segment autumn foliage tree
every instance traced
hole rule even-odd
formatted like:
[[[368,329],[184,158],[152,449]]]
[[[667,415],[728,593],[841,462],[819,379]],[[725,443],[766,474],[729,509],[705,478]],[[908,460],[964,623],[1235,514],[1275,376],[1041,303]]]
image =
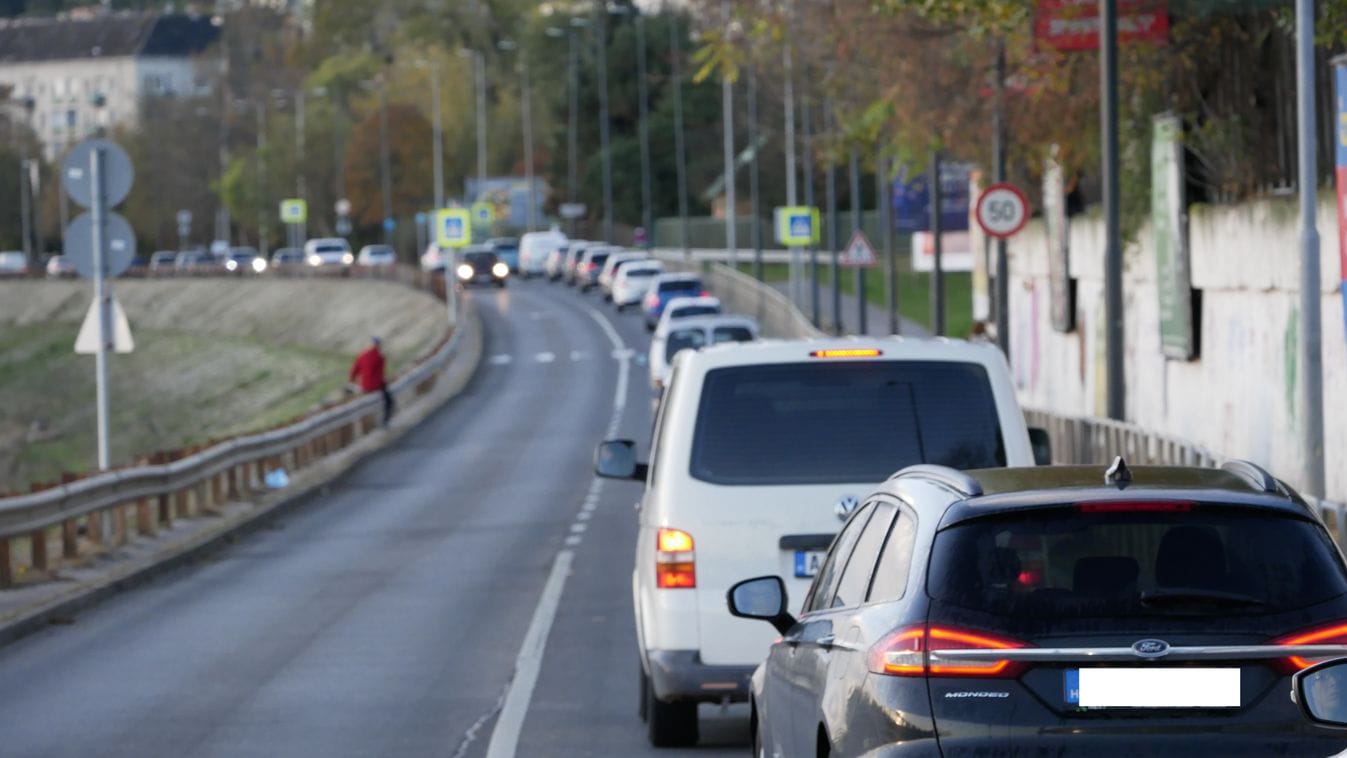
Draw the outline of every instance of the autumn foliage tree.
[[[392,187],[392,212],[395,218],[403,218],[431,206],[433,191],[433,169],[427,157],[432,138],[431,125],[418,108],[395,102],[387,107],[390,180]],[[354,126],[347,146],[345,164],[347,195],[352,207],[352,220],[360,227],[379,227],[384,217],[381,165],[381,113],[376,109]]]

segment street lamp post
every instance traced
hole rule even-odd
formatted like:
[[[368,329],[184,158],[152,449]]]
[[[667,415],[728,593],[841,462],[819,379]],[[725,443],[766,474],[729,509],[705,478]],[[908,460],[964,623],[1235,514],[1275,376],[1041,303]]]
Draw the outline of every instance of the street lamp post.
[[[650,249],[653,243],[653,229],[650,149],[648,115],[648,94],[645,25],[645,15],[637,6],[632,6],[636,13],[637,54],[640,144],[642,193],[642,223],[645,230],[645,248]]]
[[[517,65],[520,75],[521,96],[520,94],[524,161],[526,188],[526,231],[533,231],[535,227],[535,214],[536,210],[534,180],[532,119],[531,118],[531,95],[527,48],[518,48],[517,44],[508,39],[498,42],[498,49],[505,51],[520,50],[520,57]]]
[[[431,62],[432,116],[432,130],[433,192],[434,209],[438,210],[444,206],[443,142],[439,74],[439,60],[436,56]]]
[[[602,3],[596,5],[595,14],[599,22],[595,25],[597,50],[599,107],[602,177],[603,224],[602,229],[604,242],[611,242],[613,235],[612,167],[611,162],[608,84],[607,77],[607,9]]]
[[[673,96],[676,174],[681,244],[685,258],[690,258],[688,204],[683,108],[683,91],[681,53],[682,48],[679,38],[679,24],[676,17],[669,22]]]
[[[380,77],[379,83],[380,89],[380,172],[383,216],[382,223],[384,244],[393,244],[392,213],[392,188],[390,142],[388,115],[387,83],[385,77]]]
[[[466,48],[459,51],[459,55],[465,57],[471,57],[473,61],[476,103],[475,108],[476,132],[476,152],[478,189],[479,193],[486,179],[487,169],[486,124],[486,88],[484,55],[476,49]]]

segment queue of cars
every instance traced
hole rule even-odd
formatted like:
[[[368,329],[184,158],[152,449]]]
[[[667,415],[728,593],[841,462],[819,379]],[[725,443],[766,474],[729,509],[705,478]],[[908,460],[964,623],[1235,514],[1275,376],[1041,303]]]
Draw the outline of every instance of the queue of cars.
[[[1347,655],[1347,564],[1315,512],[1291,488],[1251,463],[1234,461],[1217,468],[1106,465],[1053,467],[1046,433],[1026,426],[1003,355],[989,344],[891,337],[762,341],[752,320],[724,314],[696,276],[668,274],[638,255],[599,282],[619,308],[639,301],[652,335],[650,379],[661,395],[646,458],[636,440],[604,440],[595,451],[596,474],[644,483],[631,588],[640,666],[638,711],[655,746],[687,746],[699,740],[698,704],[747,701],[755,756],[1208,755],[1329,755],[1347,746],[1347,660],[1323,663]],[[543,264],[557,281],[574,278],[591,245],[576,242],[553,249]],[[632,299],[622,283],[644,267],[642,294]],[[679,282],[683,293],[663,295],[663,282]]]

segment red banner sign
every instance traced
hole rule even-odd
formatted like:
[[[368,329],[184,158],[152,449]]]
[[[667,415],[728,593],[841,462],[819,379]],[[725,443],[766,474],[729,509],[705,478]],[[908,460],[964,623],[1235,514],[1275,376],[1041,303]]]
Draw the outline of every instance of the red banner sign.
[[[1035,21],[1035,38],[1038,43],[1062,51],[1098,50],[1099,44],[1099,0],[1038,0]],[[1163,44],[1167,42],[1169,30],[1168,0],[1118,0],[1118,38],[1120,43],[1142,40]]]

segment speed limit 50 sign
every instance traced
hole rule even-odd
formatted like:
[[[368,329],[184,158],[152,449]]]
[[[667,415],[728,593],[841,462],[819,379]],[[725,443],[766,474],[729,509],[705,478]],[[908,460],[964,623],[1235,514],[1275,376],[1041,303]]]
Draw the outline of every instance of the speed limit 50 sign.
[[[1013,236],[1026,224],[1029,215],[1027,198],[1020,189],[1010,183],[998,183],[989,186],[981,194],[977,200],[975,211],[977,222],[988,235],[1003,239]]]

